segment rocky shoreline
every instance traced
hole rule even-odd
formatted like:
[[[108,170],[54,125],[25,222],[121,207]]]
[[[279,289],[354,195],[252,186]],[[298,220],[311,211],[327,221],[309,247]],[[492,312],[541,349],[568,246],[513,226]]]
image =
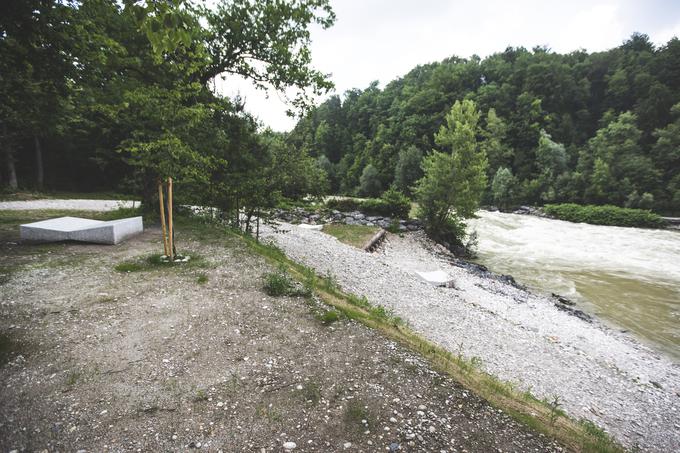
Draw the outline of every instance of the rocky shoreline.
[[[270,214],[275,220],[293,224],[321,225],[329,223],[340,223],[348,225],[356,225],[375,226],[401,233],[419,231],[423,229],[422,223],[417,219],[393,219],[389,217],[367,215],[358,211],[342,212],[337,210],[311,211],[299,207],[288,210],[282,209],[273,210]],[[431,247],[430,251],[451,264],[466,270],[482,278],[501,282],[526,291],[526,287],[516,282],[513,276],[492,272],[485,266],[456,255],[447,249],[444,245],[429,241]],[[588,322],[592,322],[592,316],[576,307],[576,303],[560,295],[552,293],[555,306],[567,313]],[[528,206],[521,206],[512,213],[548,217],[541,209]]]
[[[376,253],[369,254],[350,247],[321,232],[291,226],[283,229],[286,233],[264,232],[289,256],[323,274],[332,274],[346,291],[368,298],[373,305],[381,305],[407,321],[417,331],[440,346],[469,358],[477,357],[486,371],[523,389],[531,390],[537,397],[550,399],[558,395],[566,412],[576,418],[586,418],[601,426],[626,446],[646,451],[670,451],[680,442],[680,369],[676,363],[648,348],[632,337],[610,328],[575,308],[572,302],[558,295],[546,296],[528,291],[509,278],[495,275],[482,266],[462,262],[440,246],[432,243],[420,232],[389,236],[386,244]],[[416,271],[430,272],[441,269],[451,276],[454,285],[440,288],[420,280]]]
[[[343,212],[336,210],[322,210],[312,211],[297,207],[289,210],[283,209],[275,209],[269,215],[274,219],[293,224],[305,224],[316,225],[330,223],[340,223],[352,225],[377,226],[386,229],[392,229],[399,232],[416,231],[423,228],[422,223],[417,219],[400,219],[387,216],[368,215],[359,211]]]

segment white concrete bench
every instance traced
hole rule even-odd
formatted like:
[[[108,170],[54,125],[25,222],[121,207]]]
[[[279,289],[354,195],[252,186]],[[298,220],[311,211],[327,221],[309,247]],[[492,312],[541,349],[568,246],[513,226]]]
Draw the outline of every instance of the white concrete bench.
[[[20,225],[20,233],[22,240],[34,242],[50,242],[71,240],[85,242],[107,244],[117,244],[130,237],[143,232],[143,226],[142,217],[135,217],[110,221],[102,221],[72,217],[62,217],[53,219]]]

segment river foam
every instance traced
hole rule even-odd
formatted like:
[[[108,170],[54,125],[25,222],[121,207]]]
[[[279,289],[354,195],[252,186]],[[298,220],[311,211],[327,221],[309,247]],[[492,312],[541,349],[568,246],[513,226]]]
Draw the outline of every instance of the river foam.
[[[469,231],[477,230],[479,257],[478,261],[497,272],[511,274],[520,282],[547,293],[554,292],[579,300],[589,311],[636,333],[662,350],[680,358],[680,232],[675,231],[590,225],[543,218],[534,216],[481,211],[478,218],[469,221]]]

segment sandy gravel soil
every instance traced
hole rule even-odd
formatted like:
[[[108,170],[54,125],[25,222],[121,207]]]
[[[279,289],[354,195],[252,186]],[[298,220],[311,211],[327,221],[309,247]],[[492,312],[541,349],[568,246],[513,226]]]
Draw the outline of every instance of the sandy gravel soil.
[[[262,291],[261,274],[271,269],[260,258],[252,256],[238,240],[201,234],[201,243],[179,227],[177,238],[180,249],[204,256],[204,266],[122,273],[112,270],[115,264],[160,250],[158,229],[150,228],[142,235],[117,246],[66,244],[35,246],[16,244],[16,233],[0,234],[0,252],[5,268],[0,284],[0,451],[183,451],[190,449],[231,452],[332,451],[493,452],[561,451],[560,447],[520,425],[426,365],[419,358],[363,326],[344,319],[327,326],[314,317],[306,300],[295,298],[271,298]],[[202,273],[208,278],[203,285],[197,281]]]
[[[479,277],[466,270],[451,264],[452,257],[423,237],[422,233],[410,233],[402,237],[390,235],[382,251],[369,254],[341,243],[334,238],[321,232],[284,224],[281,234],[269,229],[265,233],[290,256],[323,273],[332,273],[345,290],[368,298],[370,302],[387,307],[409,322],[415,330],[453,352],[480,359],[484,369],[504,380],[515,382],[520,388],[529,389],[539,397],[551,400],[557,395],[568,413],[577,418],[586,418],[596,422],[628,447],[661,452],[677,451],[680,444],[680,365],[652,351],[629,336],[610,329],[598,322],[588,323],[556,308],[552,300],[495,280]],[[445,270],[453,279],[456,288],[437,288],[417,278],[415,271]]]
[[[97,200],[75,199],[44,199],[40,200],[14,201],[0,201],[0,210],[48,210],[52,209],[57,210],[96,211],[109,211],[121,208],[132,208],[140,205],[140,201],[116,200]]]

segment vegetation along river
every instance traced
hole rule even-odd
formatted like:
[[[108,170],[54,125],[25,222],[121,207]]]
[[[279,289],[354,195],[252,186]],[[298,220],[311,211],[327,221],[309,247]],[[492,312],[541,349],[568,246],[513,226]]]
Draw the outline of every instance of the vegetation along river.
[[[481,211],[478,219],[469,221],[469,230],[477,230],[479,243],[477,261],[495,272],[513,275],[519,282],[546,293],[554,292],[578,302],[585,311],[596,314],[602,319],[634,333],[649,345],[670,355],[676,360],[680,360],[680,231],[614,227],[572,223],[533,216]]]

